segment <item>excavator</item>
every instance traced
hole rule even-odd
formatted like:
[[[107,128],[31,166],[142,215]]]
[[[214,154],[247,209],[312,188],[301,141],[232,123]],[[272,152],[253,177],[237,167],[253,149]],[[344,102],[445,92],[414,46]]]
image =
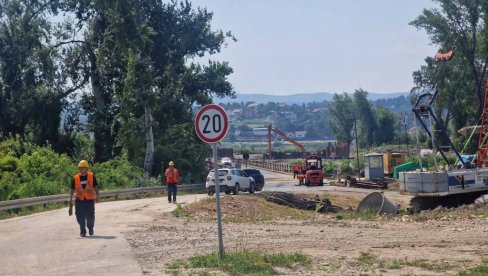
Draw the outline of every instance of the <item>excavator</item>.
[[[433,104],[438,94],[435,83],[418,97],[412,110],[416,120],[424,130],[447,165],[445,169],[439,170],[437,164],[434,171],[419,171],[403,172],[399,173],[400,191],[415,196],[411,199],[409,211],[415,213],[424,210],[436,208],[437,206],[452,207],[473,203],[479,196],[488,193],[488,130],[486,126],[488,122],[488,83],[487,83],[479,133],[479,139],[476,164],[469,163],[461,155],[452,142],[446,130],[435,114]],[[447,62],[455,57],[455,41],[452,50],[446,53],[438,52],[434,58],[436,62]],[[454,164],[446,157],[446,152],[451,150],[455,153],[458,161]],[[468,140],[469,141],[478,126],[476,126]],[[435,135],[442,139],[434,139]],[[447,144],[441,145],[441,141]]]
[[[324,184],[323,180],[322,161],[321,157],[318,155],[308,155],[305,160],[306,165],[305,184],[306,186],[315,185],[323,186]],[[285,139],[287,141],[293,144],[299,148],[302,153],[305,153],[305,149],[303,145],[289,137],[281,131],[269,124],[268,127],[268,133],[269,155],[269,159],[272,159],[272,132],[273,132]]]
[[[273,132],[285,139],[287,141],[298,147],[303,154],[305,151],[305,150],[304,146],[296,141],[289,137],[281,131],[276,128],[271,125],[273,124],[269,124],[267,130],[268,128],[268,135],[269,155],[269,159],[272,159],[272,132]]]

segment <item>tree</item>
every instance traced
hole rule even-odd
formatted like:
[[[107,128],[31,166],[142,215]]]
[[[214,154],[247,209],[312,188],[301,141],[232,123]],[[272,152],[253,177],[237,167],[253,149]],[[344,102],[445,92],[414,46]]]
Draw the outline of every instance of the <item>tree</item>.
[[[379,131],[377,133],[376,140],[376,144],[385,144],[392,143],[395,137],[395,114],[391,111],[383,107],[378,107],[375,111],[376,113],[377,123]]]
[[[437,100],[434,105],[436,115],[446,129],[451,123],[454,131],[466,125],[477,124],[482,109],[484,94],[484,87],[488,57],[488,29],[486,25],[488,17],[488,2],[475,0],[471,1],[455,0],[435,0],[439,3],[440,9],[425,10],[410,24],[419,29],[425,29],[432,43],[439,46],[440,51],[446,52],[452,49],[456,49],[454,58],[447,62],[436,62],[430,57],[426,58],[426,64],[421,66],[420,70],[414,72],[413,76],[416,86],[412,89],[412,93],[436,90],[438,93]]]
[[[4,137],[18,134],[22,136],[29,132],[34,141],[40,144],[50,143],[59,151],[62,147],[60,143],[60,114],[67,104],[66,97],[85,83],[85,79],[69,79],[67,74],[64,74],[64,65],[58,61],[62,58],[58,54],[51,51],[51,45],[53,33],[53,24],[47,19],[57,13],[61,5],[59,1],[11,0],[9,1],[0,1],[0,134]]]
[[[375,113],[370,102],[369,102],[367,98],[368,92],[361,89],[355,90],[354,95],[355,114],[360,122],[360,128],[362,137],[361,142],[368,147],[374,145],[377,141],[378,130],[378,126]]]
[[[343,141],[350,145],[353,139],[352,132],[355,120],[355,113],[353,101],[351,97],[345,93],[341,94],[334,94],[333,98],[333,102],[329,103],[328,105],[330,112],[329,125],[335,137],[339,141]]]

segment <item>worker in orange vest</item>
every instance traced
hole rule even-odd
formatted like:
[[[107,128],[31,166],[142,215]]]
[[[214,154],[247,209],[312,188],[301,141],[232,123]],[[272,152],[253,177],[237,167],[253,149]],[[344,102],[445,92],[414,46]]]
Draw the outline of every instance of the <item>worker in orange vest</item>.
[[[298,175],[299,167],[297,162],[295,162],[293,166],[293,174],[294,180],[297,175]]]
[[[81,160],[78,165],[79,173],[74,176],[71,185],[68,202],[69,202],[69,215],[72,216],[73,201],[72,203],[73,196],[76,192],[75,211],[76,218],[80,227],[80,237],[86,237],[86,227],[88,228],[90,237],[94,235],[95,211],[95,202],[98,202],[99,198],[99,187],[96,179],[93,173],[88,172],[89,165],[86,160]]]
[[[303,171],[300,171],[297,176],[297,177],[299,181],[299,185],[303,185],[304,183],[304,179],[305,177],[303,173],[301,172]]]
[[[169,164],[169,168],[167,168],[165,172],[167,189],[168,197],[168,202],[171,203],[171,202],[176,203],[177,187],[179,183],[179,174],[178,170],[174,167],[174,162],[170,160]]]

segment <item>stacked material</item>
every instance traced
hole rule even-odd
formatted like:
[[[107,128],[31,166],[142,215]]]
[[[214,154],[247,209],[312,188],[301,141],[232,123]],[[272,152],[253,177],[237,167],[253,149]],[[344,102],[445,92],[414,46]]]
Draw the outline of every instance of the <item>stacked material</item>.
[[[310,200],[296,196],[292,194],[283,192],[273,192],[265,196],[265,200],[278,204],[288,206],[292,208],[306,210],[312,210],[323,213],[330,212],[337,212],[343,210],[341,207],[333,205],[329,199],[325,198],[321,200],[317,195],[314,200]]]

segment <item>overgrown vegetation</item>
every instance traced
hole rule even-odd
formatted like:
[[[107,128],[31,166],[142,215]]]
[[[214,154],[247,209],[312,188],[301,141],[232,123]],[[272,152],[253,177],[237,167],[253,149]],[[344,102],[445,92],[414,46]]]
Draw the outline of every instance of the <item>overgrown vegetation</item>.
[[[184,269],[188,270],[195,269],[204,269],[219,270],[227,273],[230,275],[277,275],[276,267],[286,268],[292,270],[302,267],[306,267],[309,263],[308,257],[301,253],[279,253],[267,254],[259,251],[244,250],[234,252],[226,253],[224,260],[220,261],[217,253],[213,253],[191,257],[189,260],[178,260],[171,263],[167,266],[169,272],[173,274],[177,274],[179,270]]]
[[[57,153],[49,146],[43,147],[29,143],[21,139],[15,139],[11,138],[0,142],[0,200],[8,200],[57,194],[67,193],[71,183],[73,175],[77,172],[77,160],[74,160],[67,155]],[[117,189],[159,185],[158,179],[147,177],[141,168],[132,165],[121,158],[116,158],[109,161],[95,164],[91,169],[95,174],[98,181],[102,189]]]
[[[192,121],[197,107],[212,102],[212,98],[234,95],[233,88],[227,78],[233,71],[228,62],[212,61],[199,63],[195,57],[207,57],[220,51],[224,44],[236,40],[231,33],[213,29],[211,25],[213,15],[205,8],[194,7],[189,1],[136,1],[60,0],[52,1],[10,0],[0,2],[0,119],[0,141],[6,142],[3,146],[11,151],[8,155],[0,155],[2,200],[37,195],[45,195],[64,191],[74,169],[73,160],[85,159],[93,163],[102,184],[109,188],[146,185],[147,179],[142,176],[141,169],[153,178],[160,174],[170,160],[174,160],[184,183],[201,181],[205,174],[204,161],[211,149],[195,136]],[[20,143],[11,148],[6,140],[12,137]],[[31,151],[22,144],[33,146]]]

